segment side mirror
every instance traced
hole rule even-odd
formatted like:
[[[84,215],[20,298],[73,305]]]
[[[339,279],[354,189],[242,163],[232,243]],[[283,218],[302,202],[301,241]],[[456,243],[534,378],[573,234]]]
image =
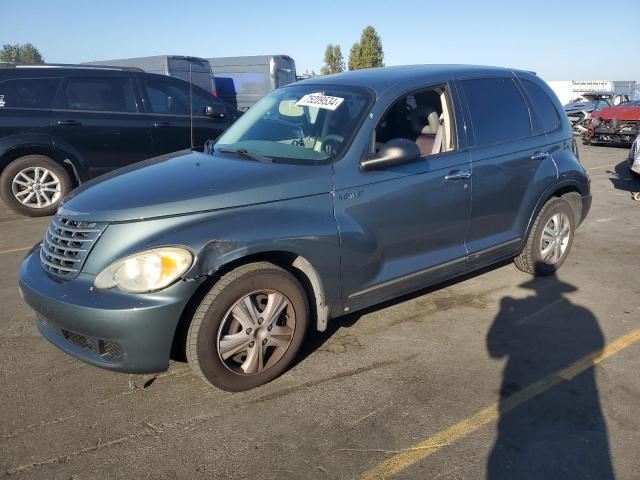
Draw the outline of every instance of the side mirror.
[[[215,105],[210,105],[205,107],[205,112],[203,113],[207,116],[212,117],[224,117],[226,113],[225,109],[222,105],[218,104],[213,104]]]
[[[364,171],[382,169],[415,161],[421,157],[421,152],[416,143],[410,140],[402,138],[396,138],[388,141],[384,144],[378,153],[365,159],[360,162],[360,168]]]

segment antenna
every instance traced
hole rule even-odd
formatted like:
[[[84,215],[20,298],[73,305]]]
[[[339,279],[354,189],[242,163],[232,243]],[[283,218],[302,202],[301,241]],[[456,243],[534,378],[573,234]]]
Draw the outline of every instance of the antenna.
[[[190,133],[191,149],[195,148],[194,147],[194,143],[193,120],[193,106],[192,83],[192,66],[191,57],[185,57],[189,63],[189,86],[190,108]]]

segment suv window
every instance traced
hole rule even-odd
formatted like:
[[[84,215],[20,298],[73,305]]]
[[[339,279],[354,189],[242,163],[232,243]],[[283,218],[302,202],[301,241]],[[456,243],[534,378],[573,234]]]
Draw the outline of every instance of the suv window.
[[[49,108],[52,103],[60,81],[60,78],[41,78],[37,79],[12,79],[0,82],[0,108],[25,108],[44,109]]]
[[[136,112],[137,110],[132,84],[129,78],[121,77],[103,78],[83,78],[69,78],[64,92],[65,100],[67,108],[77,110],[111,111],[116,112]]]
[[[488,78],[461,81],[466,95],[475,137],[475,144],[478,146],[496,144],[532,135],[529,110],[521,94],[513,80],[508,78]]]
[[[547,133],[556,130],[560,124],[560,117],[557,112],[557,111],[549,97],[540,87],[530,80],[521,80],[525,90],[529,96],[536,112],[540,123],[541,133]]]
[[[189,91],[188,84],[178,86],[172,82],[144,78],[144,83],[148,98],[150,103],[149,108],[152,113],[182,115],[190,115],[189,100]]]

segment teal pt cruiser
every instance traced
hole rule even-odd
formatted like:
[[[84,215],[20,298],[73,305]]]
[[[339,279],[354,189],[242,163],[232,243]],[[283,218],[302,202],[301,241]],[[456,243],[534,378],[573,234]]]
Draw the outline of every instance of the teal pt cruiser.
[[[99,367],[122,372],[147,373],[167,370],[171,357],[185,356],[193,369],[208,383],[231,392],[252,388],[274,379],[291,365],[309,329],[326,330],[329,320],[510,258],[525,272],[544,276],[555,272],[567,258],[576,230],[591,208],[590,180],[578,156],[570,125],[555,94],[532,72],[480,66],[427,65],[361,70],[302,81],[277,90],[260,100],[205,152],[183,151],[129,166],[83,184],[64,199],[41,242],[30,251],[21,265],[20,286],[24,299],[36,312],[37,326],[42,335],[67,354]]]

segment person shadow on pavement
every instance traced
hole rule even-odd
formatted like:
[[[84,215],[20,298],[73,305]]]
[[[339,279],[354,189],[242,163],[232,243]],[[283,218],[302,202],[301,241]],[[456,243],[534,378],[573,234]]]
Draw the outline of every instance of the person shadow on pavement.
[[[522,389],[569,366],[583,357],[603,348],[604,339],[597,320],[591,311],[570,301],[564,294],[576,291],[575,287],[552,276],[527,281],[519,287],[533,290],[534,294],[523,299],[502,298],[500,310],[487,335],[487,349],[492,358],[507,358],[500,390],[498,435],[487,462],[487,476],[488,480],[555,479],[606,480],[615,478],[610,456],[606,423],[602,412],[593,367],[571,378],[567,377],[512,409],[509,405],[509,398]]]

